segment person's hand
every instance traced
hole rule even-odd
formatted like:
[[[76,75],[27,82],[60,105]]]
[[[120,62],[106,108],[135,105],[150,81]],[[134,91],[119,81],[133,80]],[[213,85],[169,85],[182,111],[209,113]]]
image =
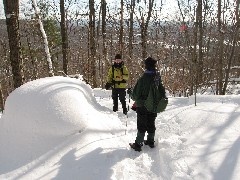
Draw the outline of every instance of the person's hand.
[[[127,94],[131,94],[132,92],[132,88],[128,88],[127,90]]]
[[[136,108],[136,103],[135,101],[131,108],[133,111],[136,111],[137,107]]]
[[[111,83],[109,83],[107,82],[105,86],[105,89],[108,90],[111,88]]]
[[[124,79],[120,82],[125,83],[126,83],[126,80]]]

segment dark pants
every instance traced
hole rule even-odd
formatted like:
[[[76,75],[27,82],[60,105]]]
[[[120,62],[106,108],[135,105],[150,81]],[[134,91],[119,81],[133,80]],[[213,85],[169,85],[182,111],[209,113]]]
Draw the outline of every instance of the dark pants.
[[[155,125],[155,120],[157,116],[157,113],[153,113],[149,112],[144,106],[142,107],[137,107],[136,111],[137,113],[137,128],[140,133],[145,133],[147,130],[148,134],[151,133],[155,133],[156,128]]]
[[[124,109],[126,109],[126,95],[125,88],[113,88],[112,91],[113,107],[113,110],[117,111],[118,109],[118,97],[122,105],[123,110]]]

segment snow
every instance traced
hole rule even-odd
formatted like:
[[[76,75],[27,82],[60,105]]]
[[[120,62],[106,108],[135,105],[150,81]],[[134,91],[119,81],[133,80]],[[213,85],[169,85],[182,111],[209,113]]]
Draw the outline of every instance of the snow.
[[[92,89],[86,83],[79,79],[64,77],[48,77],[29,82],[14,90],[7,99],[4,112],[0,117],[0,180],[22,179],[26,180],[41,179],[45,180],[54,179],[115,180],[207,180],[238,180],[240,176],[240,99],[240,95],[227,95],[223,96],[205,95],[197,95],[197,106],[194,105],[194,97],[169,97],[169,104],[165,112],[159,114],[156,120],[156,147],[152,149],[144,145],[141,152],[134,151],[129,147],[128,142],[134,142],[136,134],[136,113],[130,109],[127,116],[123,115],[121,107],[117,113],[112,112],[112,106],[111,91],[100,89]],[[134,102],[127,100],[129,107]]]

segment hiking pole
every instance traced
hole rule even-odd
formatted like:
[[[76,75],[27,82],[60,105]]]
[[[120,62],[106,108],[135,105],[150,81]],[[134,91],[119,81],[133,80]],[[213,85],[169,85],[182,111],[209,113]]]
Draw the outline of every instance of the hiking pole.
[[[125,136],[127,131],[127,127],[128,113],[130,108],[129,103],[130,105],[130,94],[128,94],[129,104],[128,102],[127,112],[126,116],[127,115],[126,121],[126,125]]]
[[[128,107],[128,111],[129,113],[130,105],[129,107],[130,101],[130,94],[128,95],[129,97],[128,96],[129,100]],[[128,118],[128,115],[127,116]]]

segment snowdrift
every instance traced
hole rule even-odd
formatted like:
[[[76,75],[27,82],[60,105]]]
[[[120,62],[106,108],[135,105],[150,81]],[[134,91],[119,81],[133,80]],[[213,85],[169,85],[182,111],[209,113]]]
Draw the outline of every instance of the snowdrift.
[[[13,165],[19,158],[27,160],[24,162],[20,162],[20,166],[45,153],[71,135],[84,131],[88,127],[92,128],[97,127],[96,120],[95,120],[97,116],[99,119],[99,123],[105,123],[100,120],[110,118],[99,111],[99,109],[107,110],[98,104],[93,96],[93,92],[89,85],[79,79],[75,79],[64,77],[52,77],[35,80],[27,83],[18,88],[10,94],[6,101],[5,110],[2,116],[0,124],[0,163]],[[94,117],[94,121],[90,120]],[[15,149],[11,148],[13,147],[18,147]],[[13,166],[16,168],[17,164]]]

